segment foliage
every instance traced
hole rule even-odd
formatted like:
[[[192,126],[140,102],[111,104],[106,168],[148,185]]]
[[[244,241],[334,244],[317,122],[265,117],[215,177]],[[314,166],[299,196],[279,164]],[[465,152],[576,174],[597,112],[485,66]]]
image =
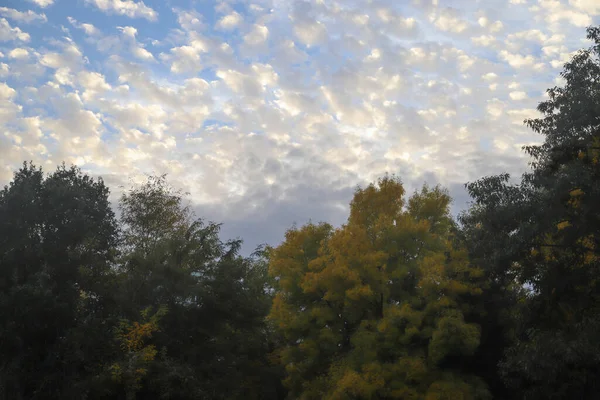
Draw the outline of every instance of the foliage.
[[[116,222],[108,200],[108,190],[101,180],[95,181],[75,168],[60,167],[52,174],[45,176],[40,168],[26,164],[15,173],[13,181],[0,192],[0,398],[19,399],[85,397],[85,389],[79,385],[105,355],[95,348],[109,339],[110,332],[101,325],[111,305],[107,297],[110,291],[112,275],[110,268],[116,242]],[[76,346],[70,341],[76,337],[79,341]],[[89,335],[82,334],[87,330],[91,331]]]
[[[110,368],[112,378],[125,386],[126,396],[127,400],[135,399],[136,393],[141,387],[141,381],[148,371],[148,367],[155,359],[157,352],[156,347],[146,342],[151,338],[153,333],[159,330],[159,319],[165,315],[167,311],[166,307],[161,307],[152,316],[150,307],[141,312],[141,323],[137,321],[131,322],[127,320],[121,320],[115,331],[115,336],[123,353],[123,359],[112,364]]]
[[[510,184],[508,175],[485,178],[466,186],[474,200],[473,207],[462,219],[474,253],[481,256],[492,278],[506,287],[515,283],[524,287],[526,292],[517,296],[521,305],[513,317],[514,343],[507,351],[501,369],[507,383],[526,399],[597,398],[596,376],[600,366],[598,357],[600,345],[596,332],[599,324],[598,246],[600,221],[597,206],[600,202],[598,152],[600,141],[600,29],[588,28],[588,38],[595,43],[590,49],[581,51],[567,64],[561,75],[566,85],[548,90],[548,99],[537,106],[543,117],[526,121],[527,125],[544,136],[543,144],[524,147],[532,159],[532,171],[523,175],[520,183]]]
[[[285,242],[271,252],[270,273],[276,280],[277,291],[270,316],[285,337],[285,344],[279,351],[287,372],[286,382],[292,397],[301,399],[390,398],[422,398],[433,399],[454,398],[477,399],[490,398],[485,385],[476,378],[462,372],[461,367],[477,349],[479,342],[479,328],[467,320],[476,312],[470,300],[481,294],[480,279],[481,271],[469,265],[465,250],[455,243],[449,209],[450,198],[443,189],[425,187],[405,203],[403,186],[398,179],[386,176],[373,185],[356,190],[347,224],[336,230],[327,224],[310,224],[287,232]]]
[[[123,231],[122,254],[120,261],[120,302],[123,314],[132,318],[147,307],[168,307],[169,311],[163,318],[162,329],[153,335],[153,341],[160,354],[144,374],[146,383],[140,394],[143,398],[156,398],[167,393],[169,398],[269,398],[277,395],[277,372],[269,363],[267,357],[270,345],[269,332],[265,319],[269,309],[270,299],[266,292],[266,271],[261,266],[265,262],[259,257],[244,258],[238,255],[241,242],[236,240],[223,243],[218,236],[220,225],[196,219],[190,207],[183,204],[182,194],[170,188],[164,177],[149,178],[147,183],[124,194],[120,202]]]

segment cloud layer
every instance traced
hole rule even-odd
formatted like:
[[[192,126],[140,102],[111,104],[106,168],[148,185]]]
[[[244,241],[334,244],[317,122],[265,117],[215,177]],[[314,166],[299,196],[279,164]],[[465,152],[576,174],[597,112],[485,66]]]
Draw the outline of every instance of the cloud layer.
[[[75,163],[93,175],[100,175],[118,192],[118,186],[140,181],[147,174],[168,173],[173,184],[188,191],[199,216],[224,223],[224,236],[246,238],[248,250],[261,241],[276,244],[293,221],[304,223],[310,218],[339,224],[344,220],[354,188],[389,172],[401,176],[410,191],[425,182],[448,185],[455,197],[455,211],[466,206],[462,183],[495,173],[524,171],[527,161],[520,147],[541,140],[521,124],[525,118],[536,116],[535,107],[544,97],[546,88],[556,85],[561,67],[578,48],[586,47],[584,27],[600,22],[600,7],[595,0],[421,1],[404,2],[379,0],[311,1],[231,1],[203,2],[198,8],[168,7],[162,2],[123,0],[86,0],[78,11],[50,0],[31,0],[15,9],[0,6],[0,183],[5,184],[23,160],[31,160],[52,170],[60,162]]]

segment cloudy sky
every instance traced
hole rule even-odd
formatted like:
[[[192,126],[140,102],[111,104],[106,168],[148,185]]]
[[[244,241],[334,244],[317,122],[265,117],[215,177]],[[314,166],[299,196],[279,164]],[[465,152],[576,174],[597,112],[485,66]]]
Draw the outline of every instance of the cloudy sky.
[[[140,181],[145,175],[167,173],[172,184],[187,191],[200,217],[223,223],[223,237],[244,237],[246,252],[262,241],[277,245],[292,222],[303,223],[310,218],[340,224],[345,220],[354,188],[389,172],[401,176],[410,192],[424,182],[445,184],[455,197],[454,212],[465,208],[467,198],[462,184],[482,176],[506,171],[519,174],[528,166],[520,146],[541,140],[522,125],[524,118],[536,116],[535,108],[548,87],[560,84],[559,73],[573,51],[587,46],[584,27],[600,23],[600,0],[216,0],[0,0],[0,184],[5,185],[23,160],[30,160],[50,171],[62,162],[74,163],[93,176],[102,176],[118,196],[118,186]]]

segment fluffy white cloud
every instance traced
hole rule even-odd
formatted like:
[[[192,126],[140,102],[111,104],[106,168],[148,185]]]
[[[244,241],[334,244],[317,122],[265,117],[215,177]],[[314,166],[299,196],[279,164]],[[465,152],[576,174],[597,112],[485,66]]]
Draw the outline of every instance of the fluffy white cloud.
[[[156,21],[158,17],[158,13],[151,8],[145,5],[143,1],[123,0],[86,0],[86,2],[94,5],[101,10],[110,14],[111,13],[122,15],[132,18],[144,18],[151,21]]]
[[[8,11],[0,15],[0,77],[11,79],[0,85],[0,125],[7,127],[0,137],[0,184],[5,183],[11,169],[27,158],[51,167],[63,161],[76,163],[101,176],[115,189],[125,179],[151,173],[169,173],[172,183],[190,192],[203,217],[225,222],[225,233],[248,238],[249,232],[262,232],[257,240],[275,243],[292,221],[319,219],[342,223],[354,187],[388,172],[400,174],[410,191],[423,182],[447,184],[457,199],[456,212],[466,199],[462,183],[497,172],[521,173],[527,160],[518,147],[541,139],[522,125],[524,119],[537,116],[535,108],[544,89],[553,85],[557,70],[582,44],[583,30],[577,26],[595,12],[594,3],[572,0],[453,2],[454,10],[439,1],[403,2],[384,0],[373,2],[281,2],[260,0],[245,8],[236,2],[208,0],[196,9],[175,9],[157,25],[138,20],[112,20],[110,14],[155,21],[158,13],[139,0],[86,0],[95,7],[85,7],[77,18],[95,25],[68,18],[68,22],[82,33],[60,28],[61,20],[52,21],[28,33],[22,31],[24,20],[13,22]],[[214,24],[203,16],[204,7],[213,7],[217,16]]]
[[[59,44],[61,52],[48,52],[42,55],[40,61],[40,65],[54,69],[68,68],[70,70],[80,69],[86,61],[83,54],[75,43],[69,40]]]
[[[430,17],[430,21],[432,21],[437,28],[445,32],[460,33],[467,30],[469,27],[469,23],[462,18],[456,9],[448,8],[444,8],[437,14],[432,14]],[[487,26],[487,20],[483,21],[480,18],[480,25],[482,22]]]
[[[43,14],[38,14],[30,10],[23,12],[13,9],[5,7],[0,7],[0,15],[13,20],[24,23],[29,23],[37,21],[46,22],[48,18]]]
[[[170,49],[170,54],[161,53],[161,59],[171,64],[170,67],[171,72],[176,73],[182,73],[198,71],[203,69],[204,67],[201,61],[201,54],[205,52],[204,46],[196,46],[185,45]]]
[[[526,93],[522,91],[514,91],[509,93],[509,95],[511,99],[517,101],[526,99],[527,97]]]
[[[224,16],[218,21],[216,26],[221,29],[226,30],[230,30],[236,28],[241,23],[243,19],[241,15],[234,11],[234,12]]]
[[[75,27],[84,31],[87,35],[92,36],[98,36],[100,35],[100,31],[94,25],[87,23],[80,23],[75,19],[69,16],[68,18],[67,16],[68,21]]]
[[[514,54],[506,50],[502,50],[499,54],[500,58],[507,62],[510,66],[517,69],[522,68],[531,68],[539,70],[544,68],[544,64],[540,62],[532,55],[528,55]]]
[[[30,36],[28,33],[24,32],[18,27],[11,27],[8,21],[4,18],[0,18],[0,42],[5,41],[10,41],[17,40],[27,42],[30,40]]]
[[[8,100],[16,96],[16,91],[5,83],[4,82],[0,82],[0,98],[5,99],[3,100]]]
[[[154,57],[152,53],[147,50],[136,41],[137,28],[129,26],[124,27],[116,27],[123,33],[123,38],[126,43],[129,52],[135,57],[141,60],[150,61],[154,61]]]
[[[30,55],[29,54],[28,50],[23,48],[14,48],[8,53],[8,57],[10,58],[17,59],[26,58]]]
[[[575,7],[583,12],[593,15],[600,15],[600,3],[596,0],[569,0],[569,4],[573,5]]]
[[[40,7],[43,8],[47,7],[53,4],[54,2],[54,0],[26,0],[28,1],[35,4]]]
[[[572,4],[579,7],[589,8],[590,10],[582,11],[572,7],[569,7],[557,0],[538,0],[538,6],[541,12],[545,13],[545,19],[548,24],[555,25],[565,21],[575,26],[583,28],[592,24],[592,18],[589,13],[591,9],[591,5],[585,0],[570,2]]]
[[[84,71],[79,72],[77,76],[77,81],[82,88],[83,89],[83,93],[82,97],[83,101],[92,101],[97,94],[106,92],[111,89],[111,85],[106,82],[105,76],[97,72]]]
[[[267,39],[269,34],[269,30],[265,25],[255,24],[252,29],[248,34],[244,36],[244,40],[247,44],[254,45],[258,45],[264,43]]]
[[[488,47],[496,43],[497,40],[495,36],[489,35],[483,35],[476,37],[472,37],[471,40],[474,44],[479,46]]]

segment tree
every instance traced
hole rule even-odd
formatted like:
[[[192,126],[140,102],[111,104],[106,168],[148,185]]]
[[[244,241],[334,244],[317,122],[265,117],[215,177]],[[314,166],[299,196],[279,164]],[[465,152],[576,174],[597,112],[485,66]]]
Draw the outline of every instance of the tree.
[[[560,73],[566,84],[548,90],[548,99],[537,106],[543,117],[526,121],[528,126],[545,137],[542,144],[524,147],[525,151],[532,157],[531,172],[525,173],[518,184],[510,184],[508,175],[489,177],[467,185],[474,202],[472,208],[462,218],[473,251],[485,265],[492,280],[504,287],[516,283],[527,292],[519,297],[523,305],[514,316],[514,344],[507,351],[501,369],[507,383],[525,399],[597,398],[600,391],[596,377],[600,369],[600,340],[597,334],[600,323],[600,297],[598,248],[600,237],[600,216],[597,207],[600,202],[599,180],[600,172],[600,28],[588,28],[588,37],[594,44],[590,49],[579,51]]]
[[[135,321],[140,312],[148,307],[167,307],[169,311],[161,318],[161,329],[152,335],[152,344],[158,352],[139,381],[139,396],[145,399],[162,398],[259,399],[277,398],[277,373],[268,362],[270,334],[265,318],[269,310],[270,298],[266,291],[266,278],[261,257],[242,258],[238,253],[242,241],[234,240],[223,243],[219,237],[219,225],[196,219],[189,205],[184,205],[182,193],[172,189],[163,177],[150,177],[147,183],[124,194],[120,203],[123,230],[120,266],[120,301],[123,317]]]
[[[479,344],[479,327],[468,320],[478,311],[472,305],[481,293],[480,280],[481,270],[470,266],[465,251],[456,240],[454,223],[449,215],[450,198],[443,189],[425,187],[405,203],[403,186],[398,179],[387,176],[363,189],[358,189],[351,204],[348,222],[337,230],[325,223],[308,225],[287,231],[284,243],[271,251],[269,270],[276,283],[276,294],[270,316],[286,340],[279,352],[287,373],[286,383],[293,399],[375,399],[379,398],[472,399],[490,398],[485,384],[475,377],[462,371]]]
[[[84,398],[88,390],[86,382],[92,377],[105,355],[97,346],[111,335],[102,323],[111,306],[108,296],[112,277],[110,268],[117,236],[116,222],[108,200],[108,190],[101,180],[95,181],[75,167],[67,168],[63,165],[50,175],[44,176],[42,169],[26,163],[15,175],[12,182],[0,192],[0,399],[35,399]]]

